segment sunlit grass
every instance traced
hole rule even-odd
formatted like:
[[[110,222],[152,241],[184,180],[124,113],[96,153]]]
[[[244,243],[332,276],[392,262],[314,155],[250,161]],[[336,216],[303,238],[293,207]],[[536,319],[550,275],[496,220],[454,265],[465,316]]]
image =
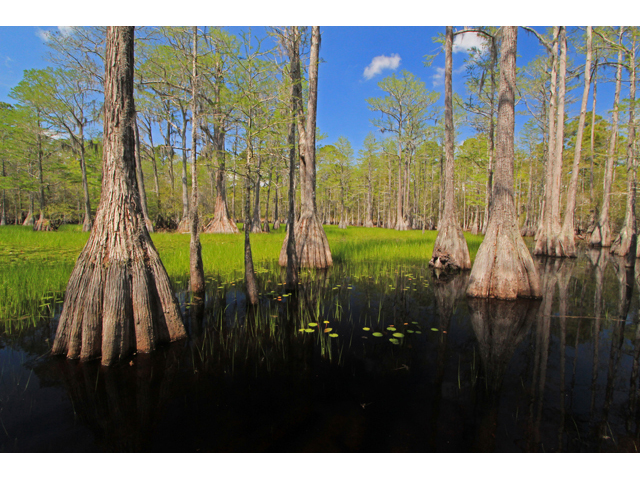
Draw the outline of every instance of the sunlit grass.
[[[89,233],[82,233],[80,225],[67,225],[54,232],[34,232],[30,227],[10,226],[0,228],[0,319],[30,319],[51,313],[51,305],[61,301],[70,275],[77,258],[88,238]],[[341,230],[336,226],[325,226],[335,266],[356,266],[359,275],[380,277],[387,274],[389,265],[425,266],[430,258],[437,232],[420,230],[399,232],[387,229],[356,227]],[[205,277],[221,282],[229,282],[243,278],[244,234],[239,234],[201,234],[201,240]],[[177,287],[186,287],[189,268],[189,234],[155,233],[152,238],[170,277]],[[285,236],[285,230],[283,225],[279,230],[268,234],[252,234],[251,239],[254,264],[260,269],[279,269],[277,261]],[[483,236],[465,234],[473,261]]]

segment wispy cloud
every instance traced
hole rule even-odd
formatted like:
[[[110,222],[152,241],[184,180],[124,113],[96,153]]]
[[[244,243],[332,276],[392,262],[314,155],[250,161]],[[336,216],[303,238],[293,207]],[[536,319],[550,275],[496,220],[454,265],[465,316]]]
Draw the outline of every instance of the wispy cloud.
[[[483,50],[486,48],[484,44],[484,40],[481,36],[474,32],[466,33],[465,34],[457,35],[454,38],[453,48],[452,49],[453,53],[457,53],[463,51],[468,52],[471,48],[476,48],[479,50]]]
[[[365,69],[363,75],[366,80],[370,79],[384,70],[389,69],[394,70],[398,68],[401,62],[401,57],[397,54],[393,54],[389,56],[382,55],[374,57],[369,65]]]
[[[39,28],[36,28],[36,32],[35,33],[42,41],[46,42],[49,40],[49,36],[52,34],[49,31],[43,30]]]
[[[444,78],[445,68],[439,67],[435,67],[436,71],[436,72],[432,77],[432,82],[434,87],[443,84]]]
[[[63,36],[69,36],[73,31],[74,27],[72,26],[59,26],[57,27]]]
[[[8,56],[5,56],[5,58],[4,63],[7,68],[9,68],[11,67],[10,62],[14,62],[14,60]]]

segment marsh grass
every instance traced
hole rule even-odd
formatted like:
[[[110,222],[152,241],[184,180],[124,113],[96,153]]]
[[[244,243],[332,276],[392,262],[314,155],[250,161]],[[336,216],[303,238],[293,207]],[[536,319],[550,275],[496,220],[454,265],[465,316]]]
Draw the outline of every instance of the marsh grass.
[[[30,227],[8,226],[0,228],[0,320],[10,320],[17,326],[23,323],[32,324],[40,318],[50,318],[60,308],[67,282],[80,252],[90,235],[81,231],[80,225],[65,225],[55,232],[34,232]],[[352,275],[385,284],[393,269],[399,266],[425,266],[430,258],[437,231],[410,231],[402,232],[375,228],[351,227],[345,230],[334,226],[325,226],[332,252],[335,267],[358,266]],[[217,288],[222,285],[241,286],[243,277],[243,234],[201,234],[203,260],[207,282]],[[154,233],[152,238],[176,290],[183,291],[188,288],[189,248],[189,235],[170,233]],[[269,272],[274,274],[264,278],[262,288],[268,292],[274,290],[268,282],[283,283],[283,273],[276,261],[285,236],[285,229],[283,225],[280,229],[269,234],[256,234],[251,236],[254,264],[263,276]],[[466,234],[472,261],[482,240],[482,236]],[[307,272],[302,278],[310,278]]]

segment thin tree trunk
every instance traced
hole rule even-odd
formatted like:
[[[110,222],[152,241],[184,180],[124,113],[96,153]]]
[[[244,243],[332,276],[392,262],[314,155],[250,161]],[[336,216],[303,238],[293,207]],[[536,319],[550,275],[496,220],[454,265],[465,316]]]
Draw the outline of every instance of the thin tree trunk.
[[[473,297],[512,299],[519,297],[540,297],[542,293],[540,286],[540,279],[529,251],[518,231],[513,193],[514,171],[514,151],[517,27],[503,27],[503,34],[500,61],[500,84],[498,108],[496,164],[490,216],[486,235],[478,251],[470,276],[467,295]]]
[[[80,160],[82,179],[82,183],[84,199],[84,218],[82,231],[87,232],[91,230],[93,224],[92,220],[91,211],[90,199],[88,187],[85,152],[84,137],[84,128],[82,124],[80,124],[79,129],[79,139],[78,137],[79,145]]]
[[[136,176],[137,182],[143,214],[147,228],[150,233],[153,233],[153,225],[149,217],[147,203],[146,190],[144,184],[144,177],[142,167],[142,160],[140,148],[140,138],[138,125],[136,117],[135,128],[134,126],[135,144]]]
[[[298,262],[296,244],[296,234],[294,224],[295,218],[295,132],[297,111],[296,113],[297,73],[299,70],[299,39],[297,27],[293,27],[289,30],[290,40],[289,48],[290,62],[291,100],[291,120],[289,126],[288,138],[289,152],[289,182],[288,205],[287,231],[286,250],[286,286],[288,290],[293,290],[297,287],[299,266]]]
[[[184,108],[181,106],[182,120],[182,127],[181,131],[182,145],[182,174],[181,178],[182,188],[182,217],[178,225],[177,232],[186,233],[190,231],[189,203],[188,184],[187,161],[187,129],[188,121],[187,114]]]
[[[591,247],[609,247],[611,244],[611,234],[609,222],[609,217],[610,197],[613,180],[613,168],[617,143],[619,111],[619,102],[621,86],[622,66],[622,50],[618,50],[618,63],[616,75],[616,86],[615,91],[612,124],[608,152],[608,156],[604,178],[603,193],[603,197],[600,215],[589,242]],[[623,27],[621,27],[619,37],[621,42]]]
[[[269,173],[269,186],[267,191],[267,195],[265,203],[265,218],[264,223],[262,228],[264,233],[268,233],[270,232],[269,221],[269,204],[271,188],[272,170],[270,170]]]
[[[34,224],[33,229],[36,231],[47,231],[51,230],[50,221],[45,218],[45,193],[44,180],[43,159],[44,153],[43,151],[41,134],[38,132],[37,139],[37,146],[38,168],[39,192],[40,208],[39,219]],[[40,120],[38,120],[38,129],[41,130],[40,125]]]
[[[433,249],[433,254],[429,265],[439,269],[452,270],[467,270],[471,268],[470,257],[466,241],[457,218],[455,203],[454,172],[454,134],[452,88],[452,59],[453,27],[447,25],[446,29],[445,46],[446,57],[445,64],[445,159],[446,157],[444,184],[444,209],[443,218],[440,222],[438,234]]]
[[[594,158],[595,136],[596,109],[597,75],[598,59],[596,58],[593,74],[593,98],[591,122],[590,149],[590,203],[593,208],[594,205]]]
[[[198,106],[197,98],[198,94],[197,51],[197,43],[198,37],[197,30],[197,26],[193,26],[192,39],[193,43],[192,52],[192,75],[191,79],[192,93],[191,103],[192,119],[191,151],[192,169],[192,185],[191,204],[189,209],[190,215],[190,287],[193,294],[202,298],[205,290],[205,283],[201,250],[201,245],[199,235],[200,230],[198,208],[198,201],[197,154],[198,120],[197,110]]]
[[[636,192],[636,170],[635,147],[635,117],[634,112],[635,108],[629,108],[629,118],[627,148],[627,197],[625,219],[623,225],[619,234],[613,243],[611,249],[612,254],[625,257],[627,269],[633,267],[635,261],[637,246],[635,202]],[[630,105],[635,105],[636,87],[635,44],[635,37],[632,41],[628,59],[629,63],[628,67],[630,84],[629,91],[629,101]]]
[[[592,49],[592,27],[587,25],[587,50],[585,64],[585,80],[578,126],[571,180],[567,194],[567,200],[560,241],[562,245],[564,255],[568,257],[576,257],[575,236],[575,207],[578,182],[580,170],[581,150],[585,124],[586,120],[587,106],[590,87],[590,80]]]
[[[552,62],[551,97],[549,115],[549,152],[546,181],[546,209],[544,213],[542,229],[538,233],[534,250],[534,255],[539,255],[559,257],[566,256],[560,237],[561,232],[560,217],[560,188],[562,177],[562,160],[564,137],[564,110],[566,83],[566,55],[567,47],[565,27],[554,27],[554,39],[551,57]],[[558,42],[560,46],[560,75],[557,96],[557,118],[555,109],[556,93],[556,59]]]
[[[125,357],[134,351],[147,352],[154,350],[159,343],[178,340],[186,336],[179,306],[174,296],[169,278],[145,226],[137,185],[135,169],[135,109],[133,95],[133,27],[107,27],[105,70],[104,135],[102,195],[89,239],[79,257],[70,278],[52,350],[55,355],[65,354],[69,357],[84,360],[101,356],[103,365],[109,365]]]

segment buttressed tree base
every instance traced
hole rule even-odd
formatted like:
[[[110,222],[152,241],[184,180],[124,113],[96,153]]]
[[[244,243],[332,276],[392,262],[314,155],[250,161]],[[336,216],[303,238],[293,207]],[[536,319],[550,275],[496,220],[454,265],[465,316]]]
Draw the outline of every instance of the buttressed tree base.
[[[178,304],[174,296],[168,276],[146,228],[136,181],[134,150],[134,132],[135,110],[133,95],[133,53],[134,27],[108,27],[105,67],[104,141],[102,195],[89,239],[80,255],[70,278],[52,352],[84,360],[102,356],[102,365],[110,365],[135,351],[150,352],[159,344],[184,338],[186,334]]]

